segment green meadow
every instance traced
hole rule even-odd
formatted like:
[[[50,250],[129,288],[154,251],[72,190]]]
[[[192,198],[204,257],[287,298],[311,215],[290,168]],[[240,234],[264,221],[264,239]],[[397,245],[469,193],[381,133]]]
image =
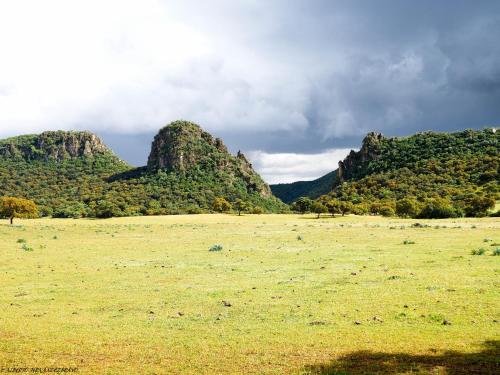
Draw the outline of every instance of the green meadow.
[[[500,256],[493,255],[500,246],[500,218],[429,220],[412,220],[352,216],[316,219],[313,215],[191,215],[121,218],[102,220],[48,219],[4,221],[0,225],[0,372],[22,367],[77,367],[78,373],[121,374],[374,374],[443,374],[498,373],[500,369]],[[222,245],[220,251],[208,251],[215,245]]]

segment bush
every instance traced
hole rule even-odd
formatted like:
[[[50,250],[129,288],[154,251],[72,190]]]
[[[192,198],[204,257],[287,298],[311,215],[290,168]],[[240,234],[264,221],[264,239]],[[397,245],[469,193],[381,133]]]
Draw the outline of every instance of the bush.
[[[223,250],[223,246],[219,244],[216,244],[212,246],[209,250],[211,252],[216,252],[221,251]]]
[[[403,217],[416,217],[418,212],[418,205],[415,199],[405,198],[404,199],[398,200],[396,203],[396,209],[395,211],[398,216]]]
[[[113,203],[108,201],[99,201],[96,206],[95,211],[95,216],[98,218],[109,218],[119,216],[121,216],[121,212],[119,208]]]
[[[254,206],[256,207],[253,207],[252,212],[251,210],[252,214],[257,214],[259,215],[264,213],[264,210],[260,207],[258,206]]]
[[[230,211],[232,207],[230,203],[224,198],[222,197],[217,197],[213,202],[212,207],[214,211],[219,212],[221,213]]]
[[[33,248],[29,246],[25,243],[24,243],[21,248],[23,249],[21,250],[28,251],[33,251]]]
[[[404,245],[415,244],[415,242],[411,240],[405,240],[403,243]]]
[[[463,216],[462,212],[451,205],[451,204],[448,200],[437,198],[439,199],[431,199],[427,201],[418,216],[418,218],[440,219],[441,218],[452,218],[459,217]]]
[[[386,205],[382,205],[379,209],[379,214],[380,214],[385,217],[390,217],[395,215],[395,210],[390,206]]]
[[[80,203],[77,203],[66,206],[58,207],[53,212],[52,217],[57,218],[71,218],[76,219],[84,217],[88,215],[87,209],[84,204]]]
[[[478,248],[480,249],[476,249],[471,251],[471,255],[484,255],[486,252],[487,251],[483,248]]]
[[[495,201],[492,197],[476,195],[466,200],[465,205],[464,211],[467,217],[478,217],[487,216],[488,210],[495,207]]]
[[[189,208],[188,206],[187,213],[190,214],[202,214],[204,212],[200,207],[196,206],[190,206]]]
[[[500,256],[500,248],[496,248],[496,249],[492,251],[492,256]]]

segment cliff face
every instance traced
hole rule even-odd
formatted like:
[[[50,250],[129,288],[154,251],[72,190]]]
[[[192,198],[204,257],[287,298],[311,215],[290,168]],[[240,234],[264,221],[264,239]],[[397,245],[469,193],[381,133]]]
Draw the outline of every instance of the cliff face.
[[[151,172],[162,170],[174,172],[186,173],[196,170],[200,170],[204,173],[214,173],[225,176],[229,179],[220,183],[233,183],[240,178],[246,186],[248,191],[258,192],[262,197],[268,197],[272,195],[270,188],[253,169],[252,165],[240,151],[236,156],[231,155],[221,139],[215,138],[196,124],[185,121],[176,121],[161,129],[154,139],[148,161],[147,169]]]
[[[361,149],[357,152],[352,150],[346,158],[338,163],[338,177],[340,182],[343,182],[363,172],[370,161],[376,160],[379,156],[381,143],[387,139],[381,133],[369,132],[363,141]]]
[[[15,158],[21,158],[27,160],[52,160],[59,161],[83,157],[91,157],[100,154],[112,154],[112,152],[96,135],[89,132],[80,132],[72,131],[68,132],[62,131],[49,131],[36,135],[21,136],[0,141],[0,157]]]

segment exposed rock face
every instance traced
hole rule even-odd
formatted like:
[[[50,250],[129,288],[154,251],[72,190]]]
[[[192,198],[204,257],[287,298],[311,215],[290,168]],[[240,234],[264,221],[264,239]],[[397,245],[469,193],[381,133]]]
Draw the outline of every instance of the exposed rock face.
[[[270,188],[253,169],[244,155],[240,152],[235,156],[231,155],[221,139],[215,138],[196,124],[185,121],[176,121],[161,129],[154,139],[149,157],[147,166],[150,171],[164,170],[183,173],[198,169],[204,172],[225,173],[233,179],[241,178],[249,191],[255,191],[265,197],[272,196]]]
[[[98,154],[113,153],[95,134],[89,132],[63,131],[47,131],[37,135],[23,136],[4,140],[0,142],[0,157],[23,158],[27,160],[54,160],[59,161],[81,157],[91,157]]]
[[[369,162],[378,158],[381,144],[386,139],[381,133],[373,132],[369,132],[363,140],[361,149],[357,152],[352,150],[346,158],[338,163],[338,176],[341,183],[349,179],[365,169]]]

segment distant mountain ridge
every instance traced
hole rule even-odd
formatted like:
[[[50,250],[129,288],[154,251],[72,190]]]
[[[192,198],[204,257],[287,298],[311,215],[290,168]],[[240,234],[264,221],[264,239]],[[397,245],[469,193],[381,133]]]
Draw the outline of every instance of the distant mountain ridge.
[[[176,121],[161,129],[153,141],[147,167],[134,168],[118,158],[97,136],[89,132],[67,132],[63,131],[45,132],[38,135],[27,135],[0,140],[0,195],[22,197],[35,200],[44,214],[66,217],[94,216],[104,210],[107,216],[191,213],[209,211],[215,197],[223,197],[230,201],[241,199],[270,212],[276,212],[286,209],[285,205],[273,196],[269,187],[254,170],[244,155],[240,152],[235,156],[231,155],[221,139],[215,139],[196,124],[185,121]]]

